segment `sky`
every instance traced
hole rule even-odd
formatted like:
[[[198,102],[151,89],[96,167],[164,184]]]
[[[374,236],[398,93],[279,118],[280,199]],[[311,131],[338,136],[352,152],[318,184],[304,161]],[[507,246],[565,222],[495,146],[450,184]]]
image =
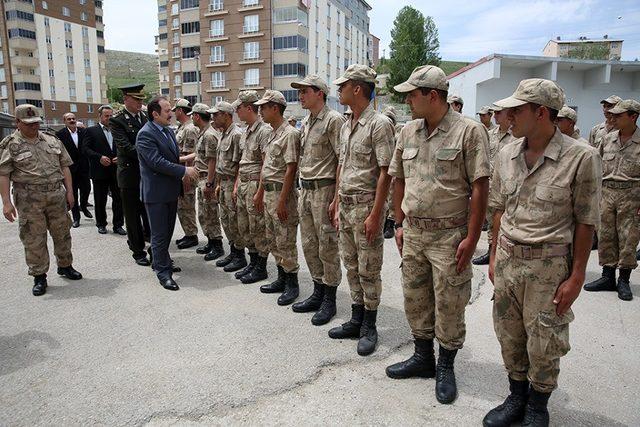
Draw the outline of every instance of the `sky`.
[[[472,62],[492,53],[531,55],[541,55],[546,42],[559,36],[563,39],[575,39],[581,36],[598,39],[607,33],[610,38],[623,39],[622,60],[634,60],[640,57],[640,0],[549,0],[527,1],[495,0],[412,0],[367,0],[372,7],[370,14],[370,31],[381,39],[380,54],[385,51],[387,56],[393,20],[402,7],[409,5],[419,10],[425,15],[432,16],[439,30],[440,56],[445,60]],[[104,6],[105,40],[107,49],[122,50],[146,53],[155,53],[154,37],[157,33],[157,0],[106,0]]]

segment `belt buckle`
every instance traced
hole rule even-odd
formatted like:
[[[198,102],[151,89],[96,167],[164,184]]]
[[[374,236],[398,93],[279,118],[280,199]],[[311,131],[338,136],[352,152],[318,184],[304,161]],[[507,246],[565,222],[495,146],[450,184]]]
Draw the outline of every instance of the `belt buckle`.
[[[531,247],[527,246],[521,246],[522,254],[522,258],[526,260],[531,260],[533,259],[533,255]]]

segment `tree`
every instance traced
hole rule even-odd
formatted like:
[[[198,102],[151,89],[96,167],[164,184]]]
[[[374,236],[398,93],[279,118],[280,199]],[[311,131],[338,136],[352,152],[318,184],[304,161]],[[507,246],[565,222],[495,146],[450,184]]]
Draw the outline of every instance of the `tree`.
[[[390,76],[387,83],[387,87],[394,95],[394,100],[401,101],[400,96],[392,91],[393,86],[406,81],[415,67],[422,65],[440,65],[438,31],[434,21],[430,16],[425,17],[421,12],[410,6],[405,6],[398,14],[394,22],[394,26],[391,32],[390,53],[390,58],[385,64],[388,68]]]
[[[601,43],[584,43],[569,49],[567,56],[571,58],[580,59],[609,60],[609,48],[605,45]]]
[[[107,97],[109,101],[109,102],[114,103],[114,102],[121,103],[123,102],[123,95],[121,90],[117,88],[109,86],[108,85],[107,93]]]

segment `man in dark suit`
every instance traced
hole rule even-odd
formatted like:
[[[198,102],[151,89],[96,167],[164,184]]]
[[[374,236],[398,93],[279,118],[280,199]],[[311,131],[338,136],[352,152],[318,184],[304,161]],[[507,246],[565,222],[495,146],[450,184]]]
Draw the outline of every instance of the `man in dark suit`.
[[[198,173],[194,167],[186,167],[180,164],[180,153],[175,135],[172,130],[168,128],[172,115],[171,106],[167,98],[159,96],[150,101],[147,107],[150,119],[138,133],[136,143],[140,167],[141,185],[140,183],[141,198],[145,206],[151,228],[151,248],[153,256],[153,268],[156,273],[161,285],[167,290],[179,290],[178,286],[172,277],[173,267],[168,249],[174,230],[177,214],[177,203],[183,187],[182,182],[184,177],[194,180],[198,178]]]
[[[110,120],[111,129],[117,150],[117,181],[120,191],[128,239],[128,244],[136,263],[143,266],[150,265],[145,248],[145,236],[149,231],[147,216],[143,205],[140,199],[140,179],[139,164],[136,146],[136,137],[139,131],[147,121],[146,115],[141,111],[144,94],[141,89],[145,86],[137,83],[118,88],[123,91],[124,109],[114,115]]]
[[[69,112],[63,115],[63,120],[66,126],[57,132],[56,136],[60,139],[71,158],[73,163],[69,168],[72,176],[72,180],[74,197],[74,204],[72,208],[73,228],[79,227],[80,221],[80,210],[88,219],[93,217],[87,206],[88,195],[91,189],[89,178],[90,176],[90,165],[84,153],[84,148],[86,129],[77,127],[76,117],[74,113]]]
[[[127,235],[123,227],[124,220],[119,189],[117,183],[117,150],[110,127],[110,120],[114,110],[108,105],[103,105],[98,109],[99,121],[97,125],[87,128],[85,138],[84,151],[90,162],[91,168],[91,177],[93,182],[96,223],[99,234],[107,234],[107,223],[106,206],[108,195],[111,192],[113,217],[113,232],[120,235]]]

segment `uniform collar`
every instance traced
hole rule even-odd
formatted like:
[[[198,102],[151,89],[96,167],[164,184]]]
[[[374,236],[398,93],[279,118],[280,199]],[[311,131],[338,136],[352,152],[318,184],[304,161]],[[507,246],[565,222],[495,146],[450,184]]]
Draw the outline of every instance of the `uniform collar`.
[[[278,135],[282,133],[288,126],[290,126],[288,122],[285,120],[283,120],[283,123],[275,130],[274,135]]]
[[[223,138],[227,136],[236,128],[236,124],[234,123],[232,123],[222,134],[222,136]]]
[[[449,107],[446,114],[443,117],[438,124],[436,128],[439,131],[446,132],[450,129],[453,122],[458,119],[459,114],[450,107]],[[421,119],[419,123],[418,131],[423,129],[428,133],[428,128],[426,119]]]
[[[329,108],[325,103],[325,105],[318,113],[316,117],[315,115],[315,120],[323,120],[329,110]],[[309,118],[309,119],[313,118],[313,117],[310,113]]]
[[[255,131],[263,122],[262,120],[258,118],[248,129],[249,134],[250,133]]]
[[[199,135],[203,135],[207,130],[211,128],[211,124],[210,123],[206,123],[208,124],[200,131]]]
[[[357,122],[362,126],[366,125],[369,121],[374,115],[376,113],[371,103],[368,104],[368,105],[362,113]]]
[[[552,160],[557,161],[559,157],[562,150],[562,145],[564,140],[563,135],[556,126],[555,132],[545,150],[542,156]],[[514,159],[523,153],[526,147],[527,139],[523,138],[518,142],[519,146],[510,159]]]
[[[640,126],[637,126],[636,129],[632,135],[630,139],[630,141],[632,141],[637,144],[640,144]]]

